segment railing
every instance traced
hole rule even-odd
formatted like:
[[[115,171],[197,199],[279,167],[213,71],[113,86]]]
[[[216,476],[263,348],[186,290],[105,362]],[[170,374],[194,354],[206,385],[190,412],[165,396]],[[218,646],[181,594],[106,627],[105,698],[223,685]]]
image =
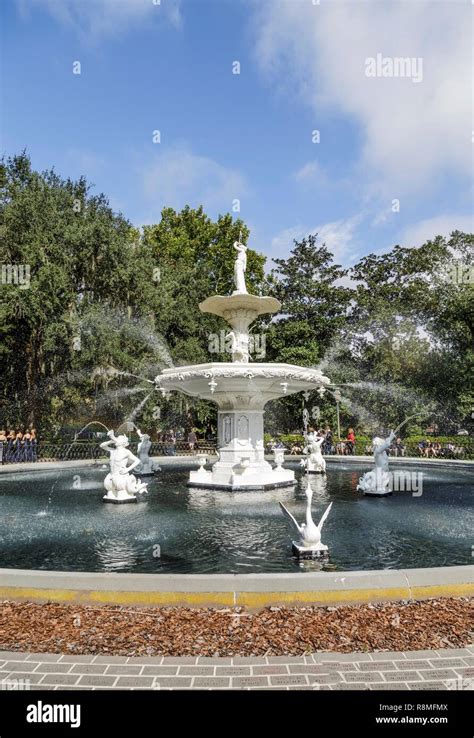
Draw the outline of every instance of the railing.
[[[396,451],[390,448],[388,455],[393,458],[400,458],[404,457],[409,458],[432,459],[447,459],[468,460],[474,458],[474,444],[470,443],[461,445],[453,445],[450,449],[443,443],[440,449],[436,449],[430,448],[420,449],[417,444],[406,444],[403,451]],[[334,444],[329,452],[323,449],[323,456],[373,456],[373,447],[369,444],[356,444],[356,447],[351,451],[347,444],[343,441]],[[292,447],[289,445],[285,445],[285,454],[290,454]],[[303,444],[300,444],[298,455],[302,453]],[[271,454],[272,450],[267,448],[266,453]]]
[[[9,459],[4,459],[4,463],[18,463],[36,461],[40,462],[51,461],[80,460],[109,458],[107,452],[100,448],[100,444],[96,442],[78,442],[69,444],[39,441],[35,451],[23,449],[24,453],[14,454]],[[195,446],[195,450],[191,451],[186,440],[177,440],[175,444],[164,442],[153,442],[149,452],[149,456],[191,456],[198,452],[209,454],[216,454],[216,441],[199,441]],[[128,448],[137,455],[137,442],[131,442]],[[3,448],[4,455],[7,448]]]
[[[6,457],[6,445],[3,446],[3,463],[18,463],[36,461],[60,461],[73,460],[104,459],[108,458],[107,452],[101,449],[99,442],[91,442],[59,443],[44,441],[40,441],[35,448],[23,449],[23,453],[13,454],[10,458]],[[200,440],[192,452],[187,441],[179,439],[173,444],[166,442],[153,442],[150,449],[150,456],[190,456],[200,453],[215,455],[217,450],[216,441],[208,441]],[[436,450],[430,449],[421,451],[416,444],[406,444],[404,456],[408,458],[437,459],[453,459],[466,460],[474,458],[474,445],[470,443],[457,446],[451,449],[442,444],[442,449]],[[372,455],[371,447],[357,444],[353,454],[348,454],[345,445],[341,443],[334,446],[329,454],[323,452],[325,456],[330,455],[349,455],[353,456]],[[137,455],[137,442],[130,442],[129,449]],[[291,446],[285,445],[284,450],[286,456],[290,454]],[[390,450],[390,457],[402,456]],[[266,453],[272,455],[272,450],[267,446]]]

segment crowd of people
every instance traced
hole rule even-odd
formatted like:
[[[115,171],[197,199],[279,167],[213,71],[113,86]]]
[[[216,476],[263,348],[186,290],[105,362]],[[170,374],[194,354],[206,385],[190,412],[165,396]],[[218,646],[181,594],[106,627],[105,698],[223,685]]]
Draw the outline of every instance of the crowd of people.
[[[437,441],[421,440],[418,444],[418,456],[426,458],[458,458],[464,456],[464,450],[462,446],[457,446],[450,442],[443,444]]]
[[[159,449],[165,455],[176,455],[177,445],[180,451],[184,447],[193,453],[198,450],[199,444],[198,436],[195,428],[193,428],[186,434],[184,430],[175,430],[171,429],[167,431],[157,433],[156,441],[159,445]],[[214,429],[210,427],[204,433],[205,441],[214,439]]]
[[[308,430],[308,434],[313,434],[319,437],[325,436],[322,445],[322,453],[327,455],[337,453],[337,444],[334,444],[332,431],[330,427],[326,426],[325,430],[315,430],[312,426]],[[267,444],[266,449],[268,453],[274,452],[273,450],[281,448],[287,448],[281,439],[271,439]],[[290,455],[301,455],[304,451],[304,441],[303,444],[295,442],[288,448]],[[348,444],[352,443],[351,453],[352,453],[355,445],[355,437],[352,429],[349,429],[348,436]],[[351,434],[351,438],[349,438],[349,434]]]
[[[33,462],[37,461],[37,434],[35,429],[31,428],[24,432],[12,430],[8,432],[0,429],[0,464],[12,463]],[[184,429],[176,430],[172,429],[157,433],[156,442],[159,446],[158,453],[175,456],[177,449],[181,452],[184,448],[194,453],[199,449],[199,441],[196,429],[192,428],[187,434]],[[334,440],[331,428],[327,426],[323,429],[317,430],[309,427],[308,432],[324,439],[321,447],[323,455],[354,455],[356,447],[356,437],[353,428],[349,428],[345,439]],[[422,440],[417,444],[417,452],[420,457],[429,458],[454,458],[463,456],[463,447],[457,447],[452,443],[442,444],[438,441]],[[296,442],[289,446],[283,442],[280,437],[269,441],[266,445],[266,452],[270,453],[277,449],[285,449],[292,455],[300,455],[304,453],[304,443]],[[388,451],[391,456],[403,457],[406,455],[406,448],[401,438],[397,437]],[[203,434],[206,441],[215,440],[215,429],[210,425]],[[372,444],[367,444],[364,450],[368,456],[374,452]]]
[[[323,455],[354,455],[356,450],[356,436],[353,428],[349,428],[345,439],[335,440],[331,429],[328,425],[324,430],[308,429],[308,433],[312,433],[319,437],[323,436],[322,451]],[[461,458],[464,454],[463,446],[457,446],[450,442],[442,444],[438,441],[423,440],[418,443],[416,450],[419,456],[426,458]],[[297,442],[287,445],[280,439],[271,439],[266,448],[268,454],[278,448],[284,448],[292,455],[296,456],[304,453],[305,442]],[[407,449],[401,437],[397,437],[388,450],[389,456],[400,457],[406,457]],[[373,446],[370,442],[364,448],[365,455],[373,455]]]
[[[7,435],[6,430],[0,430],[0,462],[3,464],[8,463],[37,462],[37,438],[36,429],[27,429],[24,433],[21,431],[10,430]]]

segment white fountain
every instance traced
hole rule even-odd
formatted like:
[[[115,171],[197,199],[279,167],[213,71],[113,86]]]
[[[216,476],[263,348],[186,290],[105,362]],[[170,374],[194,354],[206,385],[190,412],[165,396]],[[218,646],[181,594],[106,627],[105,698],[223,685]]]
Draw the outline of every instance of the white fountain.
[[[330,384],[330,380],[317,369],[305,368],[289,364],[249,363],[249,328],[259,315],[277,313],[282,305],[274,298],[248,294],[245,283],[246,247],[240,240],[233,244],[238,253],[234,265],[235,289],[231,296],[215,296],[208,298],[199,305],[201,311],[220,316],[231,325],[232,362],[217,362],[166,369],[154,379],[164,395],[171,389],[191,396],[213,401],[218,405],[218,436],[219,458],[209,471],[202,464],[199,471],[191,471],[188,486],[234,490],[264,489],[295,484],[294,471],[283,468],[281,455],[277,458],[275,469],[264,457],[264,430],[263,419],[265,406],[270,400]]]
[[[366,473],[360,478],[357,489],[366,495],[381,496],[392,494],[391,481],[387,451],[395,438],[395,431],[392,431],[389,436],[385,439],[377,437],[373,438],[374,462],[374,469]]]

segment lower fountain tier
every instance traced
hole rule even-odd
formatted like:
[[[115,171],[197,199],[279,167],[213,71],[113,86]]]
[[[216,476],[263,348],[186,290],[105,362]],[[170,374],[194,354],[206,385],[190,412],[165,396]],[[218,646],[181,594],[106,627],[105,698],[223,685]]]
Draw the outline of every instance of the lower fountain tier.
[[[282,459],[277,461],[275,468],[264,459],[264,407],[268,401],[298,392],[317,388],[329,384],[329,379],[318,370],[285,364],[243,364],[235,363],[212,363],[164,370],[155,380],[158,388],[163,391],[176,390],[186,394],[215,402],[218,406],[218,440],[219,458],[211,470],[201,469],[190,473],[188,486],[234,490],[254,490],[292,485],[295,481],[294,471],[282,468]]]
[[[177,367],[166,369],[155,378],[157,389],[166,392],[172,390],[215,402],[222,409],[235,409],[240,408],[263,409],[268,401],[303,391],[330,385],[330,380],[320,370],[288,364],[255,363],[249,364],[234,362],[214,362],[205,364]]]

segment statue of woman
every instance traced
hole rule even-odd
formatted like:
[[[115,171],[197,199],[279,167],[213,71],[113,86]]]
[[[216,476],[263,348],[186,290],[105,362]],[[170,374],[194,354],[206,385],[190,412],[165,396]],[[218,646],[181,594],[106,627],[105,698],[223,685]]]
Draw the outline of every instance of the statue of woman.
[[[236,289],[234,290],[233,294],[247,294],[247,291],[245,281],[245,274],[247,263],[247,258],[246,254],[247,248],[244,244],[237,240],[233,245],[238,252],[234,265],[234,280]]]

